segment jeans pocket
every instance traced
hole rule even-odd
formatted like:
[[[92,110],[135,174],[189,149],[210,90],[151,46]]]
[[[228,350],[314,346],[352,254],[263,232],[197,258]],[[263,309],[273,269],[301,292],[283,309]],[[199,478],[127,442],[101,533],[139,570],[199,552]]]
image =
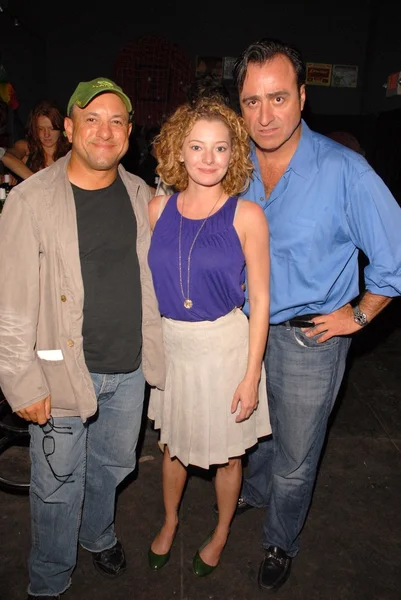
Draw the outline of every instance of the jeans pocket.
[[[312,337],[308,337],[300,328],[293,328],[292,332],[295,340],[297,344],[303,347],[311,349],[319,350],[323,350],[329,347],[336,346],[339,342],[339,337],[333,337],[324,342],[320,343],[318,342],[320,335]]]

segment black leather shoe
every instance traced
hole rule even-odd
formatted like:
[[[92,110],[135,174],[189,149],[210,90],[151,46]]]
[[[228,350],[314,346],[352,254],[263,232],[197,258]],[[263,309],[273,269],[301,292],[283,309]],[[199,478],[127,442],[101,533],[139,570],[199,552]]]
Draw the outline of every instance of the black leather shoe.
[[[277,591],[287,580],[290,574],[292,558],[288,556],[286,552],[277,546],[270,546],[265,552],[265,557],[260,566],[258,577],[258,584],[261,589],[271,591]]]
[[[120,542],[118,540],[114,546],[99,553],[92,553],[93,563],[96,569],[103,575],[114,578],[122,574],[126,568],[126,561],[124,551]]]
[[[240,515],[249,510],[252,509],[257,508],[252,505],[248,504],[242,497],[239,497],[236,508],[235,515]],[[217,503],[216,501],[213,505],[213,509],[216,514],[218,514],[218,508]]]

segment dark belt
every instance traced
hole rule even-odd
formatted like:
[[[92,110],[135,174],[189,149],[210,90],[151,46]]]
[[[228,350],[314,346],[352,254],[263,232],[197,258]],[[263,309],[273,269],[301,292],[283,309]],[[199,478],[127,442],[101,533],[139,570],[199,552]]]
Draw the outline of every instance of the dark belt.
[[[282,326],[293,327],[306,328],[314,326],[313,319],[321,315],[316,313],[314,314],[305,314],[294,317],[288,320],[277,324]]]

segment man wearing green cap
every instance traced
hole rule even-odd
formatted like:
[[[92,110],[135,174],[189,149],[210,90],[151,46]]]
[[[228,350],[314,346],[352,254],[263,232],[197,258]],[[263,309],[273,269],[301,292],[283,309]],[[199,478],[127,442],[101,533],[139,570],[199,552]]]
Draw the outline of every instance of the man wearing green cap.
[[[128,148],[132,109],[130,100],[120,87],[106,77],[78,84],[68,104],[65,132],[72,145],[70,153],[16,187],[6,200],[0,223],[0,279],[3,283],[0,294],[0,385],[14,412],[30,422],[31,450],[31,507],[32,545],[29,563],[30,582],[28,598],[57,598],[69,587],[71,574],[76,564],[78,544],[92,553],[93,563],[99,572],[111,578],[120,575],[126,568],[125,554],[114,530],[115,493],[118,485],[135,468],[135,455],[142,414],[145,379],[152,385],[163,388],[165,376],[160,318],[147,259],[150,237],[147,210],[150,192],[144,181],[126,171],[119,163]]]

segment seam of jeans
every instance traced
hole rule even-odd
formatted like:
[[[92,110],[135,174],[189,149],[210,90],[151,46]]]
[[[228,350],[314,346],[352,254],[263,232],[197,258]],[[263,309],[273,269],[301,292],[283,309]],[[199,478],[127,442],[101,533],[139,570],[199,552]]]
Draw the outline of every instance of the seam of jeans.
[[[35,464],[33,445],[34,443],[33,438],[35,434],[32,430],[34,424],[31,424],[30,437],[30,451],[31,465],[30,488],[31,520],[31,529],[33,529],[32,543],[32,547],[39,548],[38,522],[37,507],[37,494],[33,491],[34,485],[34,479],[33,475],[35,470]]]
[[[81,525],[85,492],[86,469],[87,459],[88,430],[88,427],[85,427],[84,433],[85,437],[85,446],[83,462],[82,466],[81,479],[82,484],[81,487],[81,500],[79,509],[78,514],[77,525],[75,535],[75,543],[77,546],[79,537],[79,532]]]
[[[38,517],[37,502],[37,496],[35,492],[31,492],[30,497],[31,495],[31,503],[32,519],[32,523],[34,523],[33,529],[33,533],[32,546],[39,549],[38,521],[39,521]]]
[[[109,393],[107,389],[108,387],[110,374],[106,374],[100,373],[90,372],[92,382],[97,400],[98,400],[101,394],[105,393]],[[99,382],[95,385],[93,379],[95,378]]]
[[[97,395],[98,398],[104,391],[107,386],[107,374],[101,374],[101,383],[99,388],[99,392]]]

